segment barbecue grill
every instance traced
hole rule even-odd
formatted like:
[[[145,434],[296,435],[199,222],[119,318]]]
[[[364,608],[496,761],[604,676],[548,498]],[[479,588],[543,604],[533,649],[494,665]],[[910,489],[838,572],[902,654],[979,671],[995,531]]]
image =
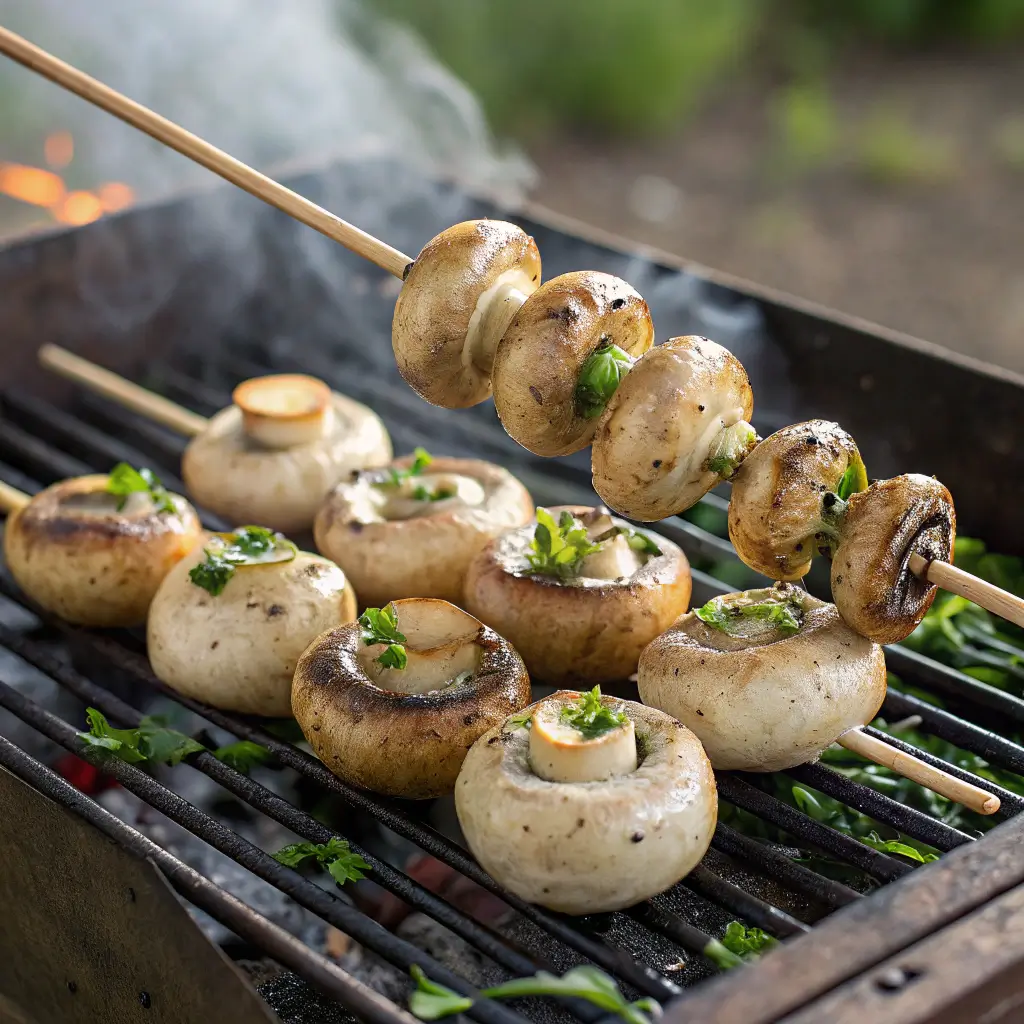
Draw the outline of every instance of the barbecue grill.
[[[791,770],[788,777],[941,852],[939,861],[919,868],[837,830],[771,795],[758,778],[720,773],[722,805],[740,812],[719,825],[705,862],[672,891],[624,912],[573,920],[525,903],[499,889],[462,847],[445,802],[423,806],[392,801],[349,787],[272,727],[169,694],[150,673],[139,634],[72,628],[37,611],[0,569],[0,794],[5,910],[0,928],[0,1019],[29,1020],[251,1019],[326,1020],[409,1021],[403,997],[411,964],[462,993],[489,981],[592,963],[614,976],[632,997],[655,997],[673,1022],[1011,1021],[1024,1017],[1024,907],[1024,798],[923,751],[917,755],[1000,796],[1004,821],[980,839],[820,763]],[[510,467],[541,503],[594,503],[586,453],[546,463],[514,445],[488,404],[452,413],[423,404],[399,379],[388,340],[397,281],[249,197],[221,188],[130,210],[82,229],[26,239],[0,250],[0,479],[32,493],[62,477],[107,470],[118,460],[150,466],[175,490],[183,438],[41,372],[35,361],[39,344],[55,341],[206,415],[223,406],[240,379],[270,372],[308,372],[370,406],[384,419],[399,452],[422,444],[439,453],[487,458]],[[536,210],[510,210],[385,161],[319,167],[291,177],[286,184],[409,251],[452,222],[478,216],[509,216],[537,237],[548,276],[584,266],[623,276],[647,297],[661,336],[704,333],[733,349],[751,373],[759,434],[814,415],[837,419],[855,435],[873,476],[911,470],[938,474],[956,497],[961,530],[1009,553],[1019,546],[1018,509],[1024,497],[1024,381],[990,367],[654,253],[643,253]],[[119,726],[133,726],[155,701],[191,712],[206,729],[266,746],[282,771],[248,777],[206,753],[154,776],[113,758],[101,763],[119,787],[91,798],[53,769],[67,751],[96,760],[76,735],[88,704]],[[891,721],[917,715],[922,730],[1024,777],[1024,700],[900,646],[887,651],[888,666],[905,684],[941,697],[942,707],[891,688],[882,713]],[[420,932],[382,925],[370,901],[328,889],[271,859],[273,835],[322,842],[340,833],[369,861],[372,881],[430,922]],[[727,542],[705,527],[726,505],[712,493],[691,517],[657,524],[694,562],[694,604],[745,581]],[[406,870],[416,847],[502,900],[507,913],[473,916]],[[756,963],[718,975],[700,952],[734,918],[765,930],[784,942]],[[466,1015],[485,1024],[602,1017],[578,1001],[479,1002]],[[248,969],[262,1003],[181,911],[163,880],[191,905],[206,934]],[[363,967],[322,954],[324,923],[359,945]],[[822,857],[804,864],[789,847],[743,827],[753,821]],[[254,909],[224,890],[253,875]]]

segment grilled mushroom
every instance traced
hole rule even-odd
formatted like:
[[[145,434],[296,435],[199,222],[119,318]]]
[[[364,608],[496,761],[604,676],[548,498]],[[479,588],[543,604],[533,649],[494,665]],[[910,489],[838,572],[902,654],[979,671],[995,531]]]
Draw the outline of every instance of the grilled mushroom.
[[[545,456],[565,455],[584,448],[590,441],[606,401],[634,359],[649,350],[655,334],[648,307],[640,295],[623,280],[604,273],[585,271],[563,275],[546,282],[526,300],[499,342],[492,372],[496,410],[507,433],[533,453]]]
[[[165,577],[152,603],[147,630],[148,653],[155,675],[174,690],[219,708],[275,717],[290,716],[292,675],[302,651],[324,630],[355,618],[357,600],[343,572],[329,560],[297,549],[278,534],[256,527],[244,527],[229,535],[214,535]]]
[[[89,475],[62,481],[36,494],[27,505],[9,516],[4,533],[4,554],[12,575],[25,592],[44,608],[75,624],[99,627],[126,627],[144,624],[152,600],[163,578],[195,545],[203,533],[194,509],[183,497],[165,491],[148,471],[139,472],[122,463],[111,475]]]
[[[631,906],[672,886],[698,864],[710,843],[717,819],[717,792],[710,763],[695,735],[668,715],[636,703],[562,690],[478,739],[466,758],[455,788],[457,814],[468,844],[485,870],[508,890],[526,900],[572,915],[611,911]]]
[[[757,444],[733,476],[729,512],[729,534],[740,558],[752,568],[774,580],[793,581],[807,574],[819,542],[827,544],[835,532],[835,496],[845,500],[868,485],[863,462],[853,438],[833,421],[813,420],[788,426]]]
[[[332,629],[317,638],[300,659],[294,678],[291,701],[294,715],[317,755],[331,771],[348,782],[383,794],[414,799],[432,798],[451,792],[468,749],[479,736],[530,702],[530,683],[521,659],[509,643],[472,616],[444,600],[422,599],[398,600],[385,610],[371,609],[356,623]]]
[[[428,402],[448,408],[468,407],[484,401],[491,395],[491,370],[498,341],[526,298],[540,285],[541,259],[534,240],[514,224],[492,220],[472,220],[454,225],[427,242],[410,269],[396,303],[392,329],[393,348],[399,371],[410,386]]]
[[[744,368],[730,352],[705,338],[689,336],[672,339],[641,356],[610,399],[593,438],[593,483],[598,494],[614,510],[634,520],[656,521],[686,510],[723,479],[728,479],[757,440],[750,422],[754,399]]]
[[[470,564],[465,583],[465,607],[508,639],[521,654],[532,676],[553,685],[606,682],[625,679],[636,670],[638,658],[645,645],[674,621],[687,608],[691,590],[690,567],[683,552],[667,539],[631,529],[624,521],[612,518],[605,509],[569,507],[550,511],[538,509],[539,523],[511,531],[490,543]]]
[[[337,485],[317,515],[313,528],[318,549],[343,567],[364,603],[381,606],[400,597],[433,597],[461,603],[464,579],[470,562],[493,536],[531,521],[533,508],[529,493],[507,470],[485,461],[431,457],[420,449],[415,455],[396,460],[388,469],[355,473],[351,481]]]
[[[279,375],[248,380],[235,389],[232,406],[213,416],[206,430],[191,441],[183,456],[181,473],[196,502],[234,522],[257,521],[282,531],[308,530],[324,497],[336,483],[354,470],[384,465],[392,456],[390,440],[381,421],[370,409],[345,396],[332,392],[322,381],[300,375]]]
[[[638,686],[642,701],[678,719],[700,738],[715,770],[776,771],[812,760],[842,734],[873,719],[887,691],[883,651],[841,621],[835,606],[815,599],[798,587],[781,583],[775,587],[727,595],[683,616],[673,627],[650,643],[639,659]]]
[[[875,482],[866,490],[853,495],[843,508],[837,498],[835,511],[839,538],[831,569],[832,594],[840,615],[849,626],[879,644],[900,642],[916,628],[933,602],[937,587],[911,572],[908,564],[913,553],[927,560],[951,561],[955,537],[956,516],[951,495],[939,481],[927,476],[912,474]]]

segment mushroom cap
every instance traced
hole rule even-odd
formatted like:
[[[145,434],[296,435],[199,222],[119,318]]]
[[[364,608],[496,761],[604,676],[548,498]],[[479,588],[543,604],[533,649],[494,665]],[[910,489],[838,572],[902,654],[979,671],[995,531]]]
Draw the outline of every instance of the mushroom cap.
[[[910,556],[915,553],[927,560],[952,561],[957,518],[950,493],[938,480],[923,475],[911,474],[874,482],[868,489],[849,497],[831,570],[832,594],[840,615],[851,628],[879,644],[896,643],[912,633],[934,601],[937,587],[912,573],[909,567]]]
[[[470,564],[465,583],[464,607],[508,639],[519,652],[532,676],[552,685],[595,684],[625,679],[635,672],[641,650],[687,609],[691,591],[690,565],[681,549],[662,535],[655,538],[662,555],[652,556],[630,577],[619,580],[567,579],[529,574],[525,555],[533,538],[534,523],[510,532],[489,543]],[[568,510],[578,515],[589,510],[571,505]],[[621,520],[612,520],[616,526],[629,526]]]
[[[400,597],[434,597],[457,603],[461,602],[465,576],[471,561],[492,538],[532,520],[533,501],[523,485],[504,468],[484,461],[438,457],[431,462],[424,475],[442,474],[463,476],[479,482],[485,495],[481,505],[468,505],[455,499],[424,503],[423,514],[404,519],[384,520],[373,500],[380,473],[356,473],[350,481],[338,485],[318,512],[313,527],[318,549],[343,567],[365,605],[382,606]],[[405,468],[412,462],[409,456],[394,461],[394,467]]]
[[[69,479],[46,488],[21,509],[9,515],[4,533],[4,551],[7,564],[19,585],[43,607],[72,623],[98,627],[126,627],[144,624],[153,597],[169,570],[193,548],[203,532],[193,507],[179,495],[170,495],[176,512],[159,512],[143,494],[129,495],[123,510],[116,511],[117,498],[107,494],[109,475],[99,474]]]
[[[182,477],[198,504],[233,522],[256,522],[286,533],[308,529],[326,495],[336,483],[353,471],[385,465],[392,456],[391,441],[381,420],[367,407],[343,395],[332,393],[332,419],[324,438],[286,448],[268,448],[251,439],[245,431],[243,410],[234,404],[212,417],[206,430],[191,440],[182,458]]]
[[[462,222],[446,229],[426,244],[409,270],[395,306],[392,330],[393,349],[401,376],[421,397],[432,404],[449,408],[464,408],[485,401],[491,394],[490,367],[475,366],[470,356],[467,340],[475,313],[479,315],[478,303],[490,290],[506,281],[528,294],[540,283],[541,261],[534,239],[514,224],[487,219]]]
[[[631,906],[672,886],[700,862],[711,840],[717,820],[717,792],[711,766],[696,736],[663,712],[630,701],[614,703],[634,722],[641,762],[635,772],[598,782],[550,783],[534,774],[529,764],[529,729],[511,725],[495,728],[477,740],[467,756],[455,788],[456,809],[467,843],[483,867],[502,885],[520,898],[564,913],[577,914],[611,911]],[[572,698],[579,694],[560,692],[553,698]]]
[[[785,427],[757,444],[733,476],[728,518],[730,537],[743,563],[774,580],[792,581],[803,577],[809,570],[816,549],[814,536],[822,530],[822,498],[826,492],[834,492],[851,462],[862,463],[854,439],[834,421],[812,420]]]
[[[721,481],[720,475],[706,468],[712,445],[723,429],[752,417],[753,395],[744,367],[728,350],[705,338],[688,336],[671,339],[642,356],[616,390],[600,419],[593,441],[592,464],[594,488],[606,504],[624,516],[641,521],[656,521],[686,510]]]
[[[206,558],[202,544],[164,579],[153,601],[147,626],[147,650],[155,675],[177,692],[222,709],[282,718],[291,714],[291,685],[295,667],[304,649],[324,630],[356,617],[356,597],[342,570],[324,557],[300,551],[292,561],[240,566],[217,597],[192,582],[188,572]]]
[[[367,651],[359,622],[328,630],[316,639],[299,660],[292,687],[292,712],[318,757],[333,773],[352,784],[384,794],[413,799],[427,799],[451,792],[467,751],[478,737],[530,702],[530,683],[524,664],[512,646],[491,629],[449,602],[423,598],[395,602],[399,628],[406,636],[411,659],[420,632],[430,647],[416,653],[429,656],[433,649],[445,649],[456,641],[478,647],[476,669],[469,681],[421,693],[385,689],[367,674]],[[404,670],[377,672],[381,683]]]
[[[887,692],[883,650],[843,624],[834,605],[822,602],[802,591],[803,620],[799,632],[776,640],[777,633],[768,632],[765,642],[734,637],[702,621],[694,612],[688,613],[647,647],[639,660],[638,685],[641,700],[677,718],[700,738],[715,770],[778,771],[813,760],[842,733],[873,720]],[[747,591],[744,596],[755,596],[769,591]]]
[[[506,432],[527,449],[541,456],[566,455],[586,447],[597,428],[598,419],[580,415],[575,397],[580,370],[601,342],[613,343],[635,358],[644,354],[654,342],[654,328],[646,302],[627,282],[611,275],[590,270],[562,275],[544,283],[526,301],[499,342],[492,372],[495,407]]]

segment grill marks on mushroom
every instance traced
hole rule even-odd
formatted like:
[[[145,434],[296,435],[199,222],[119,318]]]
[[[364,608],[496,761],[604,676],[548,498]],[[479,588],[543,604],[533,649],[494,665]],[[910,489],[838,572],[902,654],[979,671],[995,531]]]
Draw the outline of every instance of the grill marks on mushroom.
[[[110,477],[104,474],[69,479],[41,491],[24,508],[9,515],[3,537],[6,562],[19,585],[44,608],[75,624],[99,627],[141,626],[163,578],[194,546],[203,533],[195,511],[186,500],[176,495],[168,495],[173,511],[160,511],[148,493],[139,492],[120,497],[107,492]]]
[[[842,621],[835,606],[815,599],[798,588],[783,585],[776,588],[726,595],[725,606],[775,601],[795,602],[799,609],[799,630],[779,629],[766,620],[752,620],[755,628],[727,631],[703,621],[695,612],[689,613],[647,647],[640,658],[638,684],[641,700],[677,718],[699,737],[716,770],[776,771],[813,760],[842,733],[871,721],[882,704],[887,686],[883,650]]]
[[[660,710],[603,696],[601,702],[626,718],[626,723],[593,739],[578,739],[564,747],[556,778],[575,777],[575,781],[549,781],[534,770],[538,731],[561,719],[561,710],[589,695],[563,690],[480,737],[470,750],[455,787],[456,809],[469,846],[484,868],[502,885],[521,898],[561,912],[579,914],[617,910],[662,892],[685,876],[705,854],[717,821],[717,794],[711,766],[696,736]],[[631,762],[612,765],[624,739],[632,741]],[[541,739],[542,758],[548,743]]]
[[[430,598],[394,601],[408,662],[404,669],[382,668],[376,661],[375,645],[366,646],[361,625],[354,623],[324,632],[303,655],[296,670],[292,693],[292,710],[315,752],[332,772],[349,782],[388,795],[424,800],[451,792],[467,751],[478,737],[530,702],[530,686],[526,669],[513,647],[486,625],[448,602]]]

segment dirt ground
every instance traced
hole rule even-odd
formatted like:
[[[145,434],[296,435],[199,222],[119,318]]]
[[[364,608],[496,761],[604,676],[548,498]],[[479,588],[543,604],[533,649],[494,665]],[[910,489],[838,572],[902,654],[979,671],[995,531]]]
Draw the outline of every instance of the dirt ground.
[[[603,139],[563,139],[547,143],[531,152],[543,176],[534,196],[538,202],[611,231],[1020,371],[1024,373],[1024,52],[967,59],[943,54],[897,60],[862,57],[830,78],[835,123],[827,153],[814,167],[795,168],[777,130],[765,87],[750,83],[718,98],[674,138],[655,143],[610,143]],[[905,129],[919,141],[912,149],[891,139]]]

